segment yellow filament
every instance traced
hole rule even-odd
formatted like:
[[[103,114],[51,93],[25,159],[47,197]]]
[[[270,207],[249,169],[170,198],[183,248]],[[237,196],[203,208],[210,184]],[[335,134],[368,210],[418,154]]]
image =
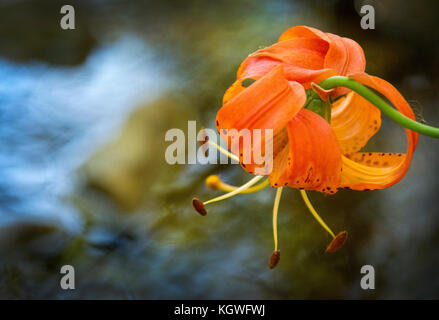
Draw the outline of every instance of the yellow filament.
[[[218,189],[226,192],[230,192],[235,190],[239,187],[224,183],[218,176],[212,175],[207,178],[206,179],[206,183],[210,188],[214,189]],[[258,191],[266,187],[269,183],[268,179],[267,179],[262,182],[241,192],[242,193],[253,193]]]
[[[227,150],[223,148],[214,142],[209,140],[207,142],[216,148],[222,153],[226,155],[230,158],[238,162],[239,162],[239,157],[231,153]]]
[[[274,247],[274,251],[276,252],[278,249],[278,243],[277,224],[277,217],[279,206],[280,201],[283,187],[278,187],[280,188],[277,188],[273,210],[273,227]]]
[[[306,190],[300,190],[300,192],[305,203],[310,212],[320,225],[334,238],[335,238],[335,234],[332,231],[326,224],[313,207],[305,191]]]
[[[219,201],[229,198],[246,190],[255,184],[265,176],[255,176],[255,177],[240,187],[235,189],[232,191],[216,198],[209,200],[203,203],[204,205],[208,205],[207,204]]]

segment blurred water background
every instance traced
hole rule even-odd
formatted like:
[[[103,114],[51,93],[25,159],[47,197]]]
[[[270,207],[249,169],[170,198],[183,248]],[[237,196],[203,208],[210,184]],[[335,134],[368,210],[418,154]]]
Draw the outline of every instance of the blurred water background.
[[[272,251],[271,215],[274,192],[271,188],[252,195],[243,195],[211,206],[209,215],[203,218],[194,213],[190,203],[193,195],[206,199],[218,194],[205,188],[204,180],[207,175],[217,173],[228,182],[239,185],[250,177],[236,166],[213,165],[171,166],[164,161],[165,132],[172,127],[187,130],[187,120],[197,120],[198,126],[214,127],[214,120],[224,92],[233,81],[238,65],[250,52],[273,43],[284,30],[295,25],[307,25],[354,39],[363,47],[367,60],[367,71],[393,83],[411,103],[419,119],[439,127],[439,6],[437,1],[290,1],[282,0],[162,1],[80,0],[72,2],[76,12],[76,31],[59,28],[61,1],[2,0],[0,4],[0,180],[0,298],[15,299],[210,299],[256,299],[359,298],[364,299],[439,298],[439,181],[439,141],[421,136],[409,173],[401,183],[387,190],[368,192],[342,191],[331,197],[312,192],[309,197],[335,231],[347,229],[350,235],[345,247],[334,255],[325,255],[323,251],[330,239],[309,214],[296,190],[288,189],[282,197],[279,220],[281,263],[274,271],[267,268],[268,258]],[[369,150],[388,152],[405,151],[405,131],[383,117],[382,131],[367,145]],[[359,10],[362,4],[373,4],[376,12],[376,30],[361,30]],[[360,289],[360,267],[366,264],[374,265],[376,273],[376,290],[366,291]],[[76,290],[61,290],[59,269],[64,264],[74,265],[76,272]]]

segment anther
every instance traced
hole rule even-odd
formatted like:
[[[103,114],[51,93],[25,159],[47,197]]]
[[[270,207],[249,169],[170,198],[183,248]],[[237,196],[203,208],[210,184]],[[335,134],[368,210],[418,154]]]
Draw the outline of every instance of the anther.
[[[338,233],[335,237],[327,247],[325,251],[327,253],[333,253],[337,251],[342,247],[346,240],[348,235],[347,231],[343,231],[339,233]]]
[[[272,269],[275,267],[276,267],[280,260],[280,252],[278,249],[271,254],[269,262],[269,268]]]
[[[207,210],[206,210],[204,205],[199,199],[195,198],[192,199],[192,204],[194,208],[200,215],[205,216],[207,215]]]

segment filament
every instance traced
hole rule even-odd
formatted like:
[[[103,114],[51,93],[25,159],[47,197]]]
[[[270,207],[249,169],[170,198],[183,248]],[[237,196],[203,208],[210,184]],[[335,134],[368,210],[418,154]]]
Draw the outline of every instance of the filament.
[[[277,189],[274,203],[273,212],[273,228],[274,246],[274,250],[275,252],[278,251],[278,243],[277,224],[277,218],[279,206],[280,201],[283,187],[280,187],[278,188]]]
[[[334,238],[336,237],[332,230],[329,228],[313,207],[309,199],[305,190],[300,190],[300,192],[305,203],[310,212],[320,225]]]
[[[210,203],[217,202],[232,197],[237,194],[241,193],[242,191],[246,190],[255,184],[265,176],[255,176],[255,177],[243,185],[236,189],[230,192],[213,199],[207,201],[202,204],[206,205]]]
[[[214,190],[221,190],[226,192],[230,192],[235,190],[239,187],[224,183],[217,175],[211,175],[206,178],[206,185],[210,188]],[[256,192],[266,187],[269,183],[268,179],[267,179],[262,182],[241,192],[242,193],[251,193]]]
[[[238,157],[227,150],[223,148],[214,142],[210,140],[207,141],[207,142],[216,148],[222,153],[226,155],[230,158],[238,162],[239,162],[239,157]]]

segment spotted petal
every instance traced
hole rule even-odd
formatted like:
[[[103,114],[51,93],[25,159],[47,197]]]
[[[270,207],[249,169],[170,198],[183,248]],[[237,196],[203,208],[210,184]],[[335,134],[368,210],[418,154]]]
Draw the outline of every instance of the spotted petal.
[[[347,96],[339,98],[332,106],[331,119],[331,125],[339,141],[341,150],[343,154],[350,154],[358,151],[365,146],[368,141],[379,129],[381,125],[381,114],[380,110],[356,93],[351,91]]]
[[[340,151],[336,136],[326,120],[315,113],[306,109],[301,109],[299,113],[287,124],[288,142],[285,148],[275,159],[273,174],[269,176],[271,185],[275,187],[286,185],[296,188],[301,188],[328,193],[335,193],[340,184],[341,178],[341,168],[342,164]]]
[[[400,181],[404,176],[409,168],[413,153],[416,148],[418,138],[418,134],[406,128],[408,142],[406,154],[394,153],[355,153],[348,157],[342,157],[343,161],[342,186],[357,190],[376,189],[381,189],[389,187]],[[415,120],[414,114],[409,105],[403,97],[391,84],[379,78],[362,73],[349,76],[353,79],[378,91],[382,94],[403,114],[411,119]]]

